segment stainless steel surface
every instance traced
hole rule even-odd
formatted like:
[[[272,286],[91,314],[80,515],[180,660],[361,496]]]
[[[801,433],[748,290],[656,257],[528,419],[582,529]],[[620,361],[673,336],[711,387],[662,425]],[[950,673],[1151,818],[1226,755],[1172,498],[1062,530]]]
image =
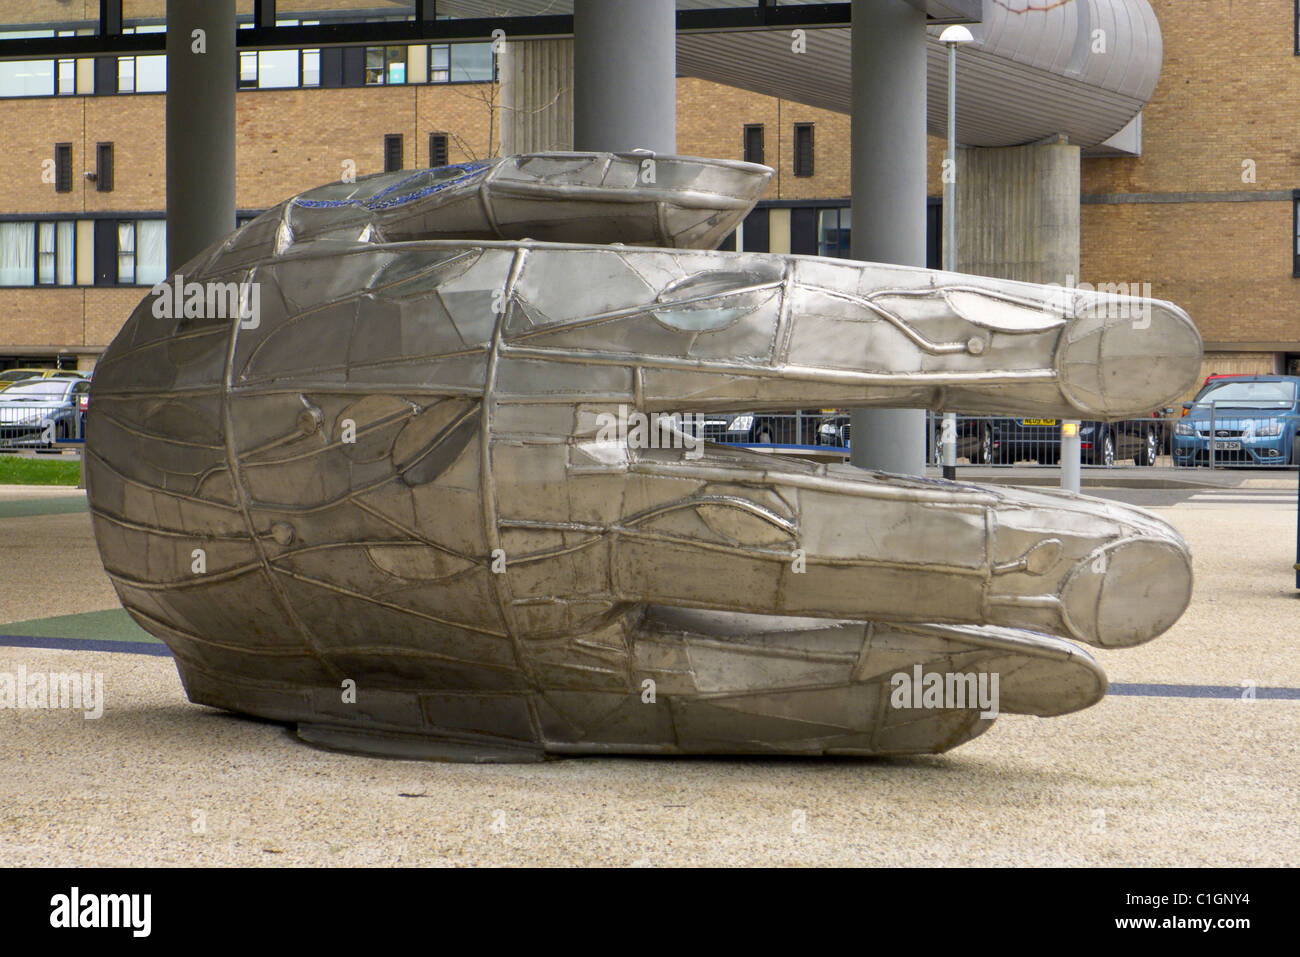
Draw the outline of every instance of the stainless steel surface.
[[[787,256],[592,243],[715,243],[741,219],[771,171],[738,163],[656,156],[654,185],[640,182],[645,157],[593,155],[512,158],[494,166],[402,179],[402,173],[312,191],[269,212],[184,268],[198,296],[190,316],[166,319],[171,294],[161,286],[142,302],[96,368],[88,421],[88,488],[98,545],[122,602],[144,627],[170,644],[192,701],[297,723],[304,738],[336,747],[469,760],[535,760],[550,752],[746,752],[885,754],[944,751],[984,731],[998,711],[1054,715],[1095,704],[1106,688],[1099,666],[1070,640],[1117,648],[1152,640],[1179,618],[1191,594],[1188,549],[1169,525],[1138,509],[1057,492],[984,488],[794,461],[695,441],[684,429],[636,426],[636,414],[867,405],[1105,418],[1149,412],[1184,392],[1200,371],[1201,338],[1177,306],[1152,301],[1146,326],[1113,317],[1100,297],[922,269]],[[245,315],[214,315],[198,302],[210,283],[238,283]],[[992,691],[992,707],[961,696],[962,681]],[[948,694],[937,707],[918,690],[936,684]]]

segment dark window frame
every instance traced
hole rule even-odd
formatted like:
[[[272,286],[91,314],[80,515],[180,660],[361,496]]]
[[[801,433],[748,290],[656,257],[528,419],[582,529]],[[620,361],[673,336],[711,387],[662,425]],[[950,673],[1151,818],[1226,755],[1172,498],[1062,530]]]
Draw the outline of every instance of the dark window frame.
[[[1295,189],[1293,193],[1293,219],[1292,242],[1293,266],[1293,278],[1300,278],[1300,189]]]
[[[55,143],[55,192],[60,193],[72,193],[74,188],[73,163],[73,144],[69,142]]]
[[[404,142],[404,134],[398,133],[394,134],[385,134],[384,139],[384,172],[397,172],[403,170],[405,161]],[[396,149],[398,162],[396,166],[393,165],[394,149]]]
[[[798,178],[810,178],[814,176],[815,170],[815,123],[794,123],[793,128],[792,157],[792,174]],[[807,154],[806,161],[800,148],[801,144],[800,139],[801,133],[807,136]]]
[[[745,162],[765,164],[765,124],[747,124],[743,126],[742,141],[742,155]],[[757,134],[757,158],[753,157],[752,144],[750,138],[753,134]]]
[[[96,191],[101,192],[112,192],[115,187],[115,159],[113,142],[99,142],[96,146]]]
[[[439,168],[450,164],[450,134],[442,131],[429,132],[429,168]],[[436,163],[435,158],[440,150],[442,161]],[[435,147],[440,145],[440,149]]]

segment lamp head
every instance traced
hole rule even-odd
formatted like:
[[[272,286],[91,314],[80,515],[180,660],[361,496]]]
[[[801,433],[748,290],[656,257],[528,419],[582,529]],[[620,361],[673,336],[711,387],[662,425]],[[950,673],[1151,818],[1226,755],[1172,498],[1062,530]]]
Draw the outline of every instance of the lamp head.
[[[939,38],[941,42],[951,45],[968,43],[972,42],[974,38],[970,30],[966,27],[962,25],[952,25],[944,29]]]

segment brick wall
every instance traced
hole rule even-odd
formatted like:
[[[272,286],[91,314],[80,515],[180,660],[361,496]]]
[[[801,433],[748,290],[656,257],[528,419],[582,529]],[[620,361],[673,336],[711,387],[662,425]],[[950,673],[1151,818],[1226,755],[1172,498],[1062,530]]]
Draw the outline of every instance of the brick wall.
[[[1086,159],[1083,164],[1083,194],[1294,190],[1300,185],[1300,59],[1294,55],[1294,0],[1151,0],[1163,27],[1165,57],[1160,81],[1143,118],[1142,157]],[[1290,201],[1083,206],[1082,277],[1090,281],[1151,281],[1154,295],[1173,300],[1189,311],[1211,348],[1231,343],[1287,343],[1300,352],[1300,280],[1292,278],[1293,215]],[[1253,160],[1255,183],[1243,182],[1244,160]]]
[[[263,209],[306,189],[341,178],[346,159],[355,163],[357,176],[384,170],[384,136],[403,134],[406,167],[427,166],[429,132],[449,132],[451,162],[480,158],[493,153],[498,109],[489,85],[452,85],[376,87],[360,89],[262,90],[241,92],[237,98],[237,205],[243,209]],[[0,156],[0,211],[37,218],[48,213],[158,212],[165,210],[165,95],[8,99],[0,101],[0,118],[6,129],[24,132],[10,138]],[[90,288],[68,289],[0,288],[0,349],[48,346],[51,353],[64,347],[105,347],[144,293],[144,289]],[[43,183],[43,160],[52,159],[57,142],[73,143],[73,191],[57,194],[54,183]],[[95,169],[97,142],[114,143],[115,190],[101,193],[81,173]]]
[[[1082,209],[1080,278],[1089,282],[1150,282],[1153,296],[1172,300],[1189,312],[1209,344],[1300,341],[1300,325],[1288,238],[1293,223],[1290,203],[1189,203],[1163,204],[1085,205]]]
[[[764,125],[765,163],[777,172],[763,199],[776,200],[847,198],[850,179],[849,116],[760,95],[694,78],[678,78],[678,114],[677,147],[680,154],[729,159],[743,159],[743,127],[748,124]],[[814,176],[797,178],[793,174],[793,150],[794,126],[798,123],[814,123]]]
[[[1300,189],[1300,59],[1293,55],[1294,0],[1151,0],[1164,29],[1165,59],[1161,81],[1144,114],[1144,151],[1142,157],[1084,159],[1083,194]],[[1271,202],[1086,205],[1082,209],[1081,279],[1092,282],[1150,282],[1153,294],[1185,306],[1217,353],[1235,346],[1245,362],[1264,363],[1269,354],[1251,344],[1283,344],[1300,353],[1300,280],[1292,278],[1292,209],[1288,201]],[[428,132],[449,131],[453,163],[492,153],[497,121],[485,86],[428,86],[333,90],[246,91],[238,95],[238,204],[257,209],[341,175],[344,160],[355,160],[358,175],[382,169],[384,134],[403,133],[406,166],[427,165]],[[161,210],[166,200],[162,95],[0,100],[7,148],[0,152],[0,210],[14,213]],[[779,171],[765,199],[843,198],[849,194],[849,117],[690,78],[678,80],[678,150],[685,154],[741,159],[742,129],[747,122],[765,125],[766,162]],[[141,290],[0,290],[0,345],[105,345],[141,294]],[[63,141],[74,143],[74,191],[63,195],[41,181],[41,165]],[[116,143],[116,190],[103,195],[79,174],[93,168],[95,144],[102,139]],[[791,166],[794,123],[815,123],[815,177],[795,178]],[[930,137],[927,157],[929,194],[939,196],[943,140]],[[30,22],[53,10],[66,15],[68,3],[42,0],[25,6],[21,17]],[[161,0],[132,0],[127,16],[162,8]],[[1255,183],[1242,183],[1243,160],[1254,160]]]

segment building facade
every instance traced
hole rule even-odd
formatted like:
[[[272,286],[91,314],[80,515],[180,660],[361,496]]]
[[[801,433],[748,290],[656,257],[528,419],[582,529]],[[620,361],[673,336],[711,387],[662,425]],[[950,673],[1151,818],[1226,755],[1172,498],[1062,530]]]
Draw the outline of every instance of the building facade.
[[[1163,30],[1166,55],[1158,88],[1143,114],[1141,156],[1083,156],[1079,282],[1126,288],[1179,303],[1194,317],[1206,341],[1208,372],[1300,372],[1300,110],[1300,15],[1293,0],[1152,0]],[[165,275],[165,62],[156,56],[0,62],[0,114],[9,147],[0,152],[0,368],[22,364],[90,368],[145,292]],[[230,81],[237,84],[237,202],[243,220],[306,188],[353,175],[466,161],[496,153],[503,115],[490,43],[455,43],[242,53]],[[678,80],[678,152],[762,162],[778,170],[768,193],[727,248],[848,257],[849,245],[849,116],[684,76]],[[930,265],[938,266],[942,142],[930,143]],[[160,30],[160,4],[127,5],[129,30]]]

